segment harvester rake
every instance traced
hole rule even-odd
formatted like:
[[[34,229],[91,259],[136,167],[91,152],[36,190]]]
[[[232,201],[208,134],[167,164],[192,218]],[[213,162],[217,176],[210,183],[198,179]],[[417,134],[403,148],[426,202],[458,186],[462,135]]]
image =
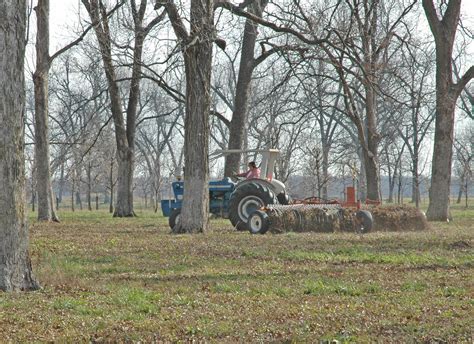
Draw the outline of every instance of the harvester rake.
[[[283,205],[277,204],[267,206],[253,212],[249,217],[248,226],[251,233],[256,234],[258,233],[263,234],[268,231],[273,233],[294,232],[328,232],[345,231],[366,232],[370,230],[372,225],[372,218],[370,212],[363,210],[356,210],[344,207],[340,204],[317,204],[295,203],[297,204]]]

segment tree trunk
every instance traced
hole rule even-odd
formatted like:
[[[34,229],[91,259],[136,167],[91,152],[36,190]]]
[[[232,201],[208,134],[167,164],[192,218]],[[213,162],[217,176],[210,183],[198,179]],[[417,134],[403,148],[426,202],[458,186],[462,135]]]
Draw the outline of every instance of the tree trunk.
[[[367,199],[373,201],[380,201],[380,185],[378,168],[378,164],[375,157],[369,154],[371,152],[367,152],[365,159],[366,164],[365,165],[366,176],[367,188]]]
[[[25,208],[24,135],[23,129],[24,125],[25,90],[24,69],[26,22],[26,1],[18,0],[0,2],[0,22],[2,26],[0,33],[0,50],[2,55],[0,62],[0,191],[0,290],[7,291],[32,290],[40,288],[33,275],[28,248],[29,243],[27,222],[25,212]]]
[[[117,150],[117,159],[118,163],[117,176],[117,188],[114,217],[131,217],[135,216],[133,208],[133,180],[134,158],[134,153],[128,149],[125,149],[125,153],[123,150]]]
[[[415,176],[415,181],[414,179],[415,187],[415,191],[414,189],[415,195],[415,205],[418,210],[420,206],[420,201],[421,197],[420,192],[420,182],[418,172]]]
[[[159,156],[155,161],[155,165],[153,181],[152,186],[154,197],[153,195],[154,202],[153,206],[154,208],[154,212],[157,213],[159,208],[161,199],[160,195],[161,185],[161,168]]]
[[[327,199],[328,199],[328,194],[329,174],[329,155],[330,145],[327,145],[323,144],[322,153],[322,176],[323,180],[322,191],[322,198]]]
[[[387,203],[393,203],[394,199],[393,198],[395,183],[395,175],[389,175],[389,194],[388,198]]]
[[[394,180],[394,174],[396,170],[397,169],[395,169],[392,174],[392,170],[390,158],[388,150],[390,148],[386,147],[385,146],[383,151],[387,162],[388,182],[389,195],[388,196],[387,203],[393,203]]]
[[[114,185],[115,185],[113,176],[114,164],[114,160],[113,157],[110,161],[109,178],[110,195],[109,204],[109,213],[113,213],[114,209],[113,205],[114,199]]]
[[[419,209],[420,205],[420,182],[418,170],[419,170],[419,152],[416,144],[414,151],[415,151],[415,155],[413,159],[412,184],[412,200],[415,204],[417,209]]]
[[[398,185],[397,192],[398,204],[403,204],[403,196],[402,187],[403,177],[401,173],[399,173],[398,178]]]
[[[412,182],[411,199],[410,203],[415,203],[416,205],[417,199],[417,189],[416,182],[417,177],[413,171],[412,172]]]
[[[376,97],[376,94],[373,85],[365,85],[366,99],[365,103],[367,123],[367,149],[364,149],[364,157],[366,177],[367,193],[367,199],[373,201],[380,201],[380,179],[379,174],[378,149],[379,135],[377,131]]]
[[[186,84],[186,107],[184,147],[185,153],[185,168],[183,206],[179,224],[174,229],[174,233],[197,233],[206,231],[208,227],[209,207],[209,194],[208,187],[209,177],[208,173],[209,165],[208,155],[209,145],[209,113],[211,100],[210,91],[210,85],[212,65],[212,48],[213,40],[209,37],[214,37],[213,10],[213,2],[209,0],[191,0],[191,9],[190,14],[191,20],[190,41],[195,43],[188,45],[183,52],[185,64]]]
[[[154,213],[157,213],[160,205],[159,195],[159,191],[155,189],[154,202]]]
[[[466,210],[468,208],[469,190],[469,178],[466,178],[464,187],[465,195],[465,206]]]
[[[461,203],[463,193],[464,185],[464,173],[463,173],[460,178],[459,184],[459,188],[458,195],[456,203],[459,204]]]
[[[82,210],[83,210],[83,207],[81,197],[79,186],[75,194],[76,204],[79,205],[79,209]]]
[[[75,192],[75,182],[74,171],[73,174],[72,182],[71,193],[71,211],[74,212],[75,210],[75,202],[74,198]]]
[[[114,188],[112,185],[111,191],[109,205],[109,213],[111,213],[111,215],[114,211],[113,201],[114,197]]]
[[[58,197],[59,203],[62,203],[63,193],[64,193],[65,175],[65,164],[64,160],[62,160],[60,170],[60,177],[59,184]]]
[[[89,162],[87,168],[87,196],[88,210],[91,211],[92,211],[92,194],[91,196],[92,188],[92,180],[91,173],[92,167],[91,162]]]
[[[49,134],[48,115],[48,90],[50,62],[49,49],[49,0],[39,0],[35,9],[37,17],[36,59],[36,69],[33,75],[35,103],[35,149],[38,208],[38,220],[43,221],[53,221],[60,222],[55,212],[53,200],[51,179],[50,162]]]
[[[453,149],[452,145],[454,137],[454,109],[456,104],[449,100],[449,94],[439,94],[439,98],[444,100],[437,99],[436,121],[432,167],[431,172],[431,185],[429,194],[430,202],[426,215],[430,221],[445,221],[450,218],[449,205],[449,199],[451,179],[451,167],[453,156]]]
[[[367,192],[366,183],[367,179],[366,174],[366,170],[365,157],[364,153],[359,150],[360,166],[360,171],[358,179],[358,197],[360,200],[365,202],[367,198]]]
[[[321,192],[322,188],[321,177],[320,157],[320,153],[319,150],[316,150],[315,163],[315,175],[317,190],[317,197],[320,198],[321,198]]]
[[[258,24],[247,18],[245,25],[242,43],[242,47],[238,77],[234,102],[234,109],[229,129],[229,149],[242,149],[244,144],[245,130],[247,123],[250,90],[251,86],[252,74],[255,67],[255,62],[254,53],[257,35],[258,35]],[[241,157],[241,154],[231,154],[226,157],[224,176],[231,176],[239,173]],[[266,0],[256,0],[253,5],[250,5],[249,12],[258,17],[262,17],[262,13],[268,1]]]
[[[57,207],[57,202],[56,202],[57,198],[53,191],[52,184],[50,188],[50,194],[49,192],[50,198],[50,206],[53,211],[53,221],[56,222],[60,222],[58,217],[56,213]],[[56,207],[55,206],[56,203]]]

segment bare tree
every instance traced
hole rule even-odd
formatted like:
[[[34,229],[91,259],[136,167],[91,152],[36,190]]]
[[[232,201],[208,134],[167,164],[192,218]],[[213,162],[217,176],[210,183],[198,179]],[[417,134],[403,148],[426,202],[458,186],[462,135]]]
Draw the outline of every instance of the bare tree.
[[[165,110],[164,102],[160,102],[158,95],[154,92],[152,101],[152,112],[157,115],[143,118],[147,122],[141,122],[138,127],[137,146],[143,157],[147,172],[150,186],[152,191],[152,196],[154,203],[154,211],[157,213],[160,199],[160,192],[162,185],[162,164],[165,151],[177,124],[178,121],[182,116],[180,103],[177,108],[169,112]]]
[[[75,203],[82,209],[81,192],[82,186],[85,184],[88,198],[90,189],[92,173],[88,166],[91,161],[91,155],[94,155],[94,146],[102,129],[101,124],[109,121],[104,118],[108,109],[105,89],[103,81],[98,70],[96,61],[87,59],[80,61],[86,65],[81,67],[74,54],[64,54],[60,59],[62,63],[52,68],[49,88],[51,103],[50,109],[52,154],[53,158],[51,165],[51,170],[60,169],[59,183],[60,195],[62,194],[67,175],[67,168],[70,167],[69,174],[74,180]],[[89,52],[84,49],[81,54]],[[70,172],[74,169],[74,173]]]
[[[144,21],[147,8],[147,0],[141,0],[138,7],[135,0],[130,0],[130,7],[132,15],[134,40],[132,70],[126,115],[126,122],[123,117],[122,96],[120,92],[116,68],[113,63],[112,48],[113,42],[105,3],[101,0],[81,0],[89,15],[94,26],[109,87],[112,114],[115,127],[115,133],[117,149],[118,175],[116,202],[114,216],[119,217],[128,217],[135,216],[133,209],[133,180],[137,110],[137,106],[140,94],[140,82],[142,71],[142,58],[145,39],[152,29],[163,19],[163,15],[158,15],[146,25]],[[120,6],[123,2],[116,4]]]
[[[178,233],[186,233],[205,232],[208,227],[209,199],[208,185],[209,175],[209,114],[211,101],[210,84],[212,65],[212,45],[216,38],[213,20],[214,15],[213,0],[191,0],[190,9],[190,31],[188,32],[173,0],[163,2],[157,2],[157,8],[164,6],[167,12],[175,33],[180,43],[185,64],[186,82],[186,106],[184,147],[185,155],[185,180],[182,213],[180,222],[173,230]]]
[[[38,0],[37,8],[35,7],[37,18],[36,61],[36,69],[33,75],[35,99],[35,149],[37,190],[38,202],[38,220],[45,221],[60,221],[54,209],[51,179],[50,164],[49,130],[48,119],[48,90],[49,70],[53,59],[49,54],[49,0]]]
[[[387,125],[391,128],[395,128],[399,136],[405,144],[411,160],[412,188],[412,201],[419,209],[420,197],[420,180],[422,161],[422,155],[423,145],[428,135],[432,133],[432,123],[434,120],[434,109],[432,105],[433,101],[434,91],[431,86],[430,79],[434,52],[419,42],[413,40],[413,48],[409,46],[404,49],[401,53],[402,60],[397,64],[395,76],[401,86],[401,92],[386,101],[386,104],[391,104],[387,110],[392,115],[388,116]],[[391,131],[387,129],[384,131]]]
[[[294,73],[302,87],[303,97],[300,102],[300,112],[307,111],[311,112],[310,116],[314,119],[314,129],[306,149],[309,159],[314,162],[314,156],[311,152],[316,153],[320,155],[319,178],[322,182],[319,196],[327,200],[328,194],[330,159],[330,151],[334,148],[334,144],[342,128],[351,136],[350,124],[344,122],[345,118],[340,114],[344,112],[341,106],[341,86],[333,81],[335,77],[327,64],[321,59],[307,60],[303,63],[299,63],[299,68],[292,67]],[[319,143],[312,142],[317,139]]]
[[[400,144],[399,140],[396,139],[399,137],[392,137],[392,140],[385,140],[384,144],[381,151],[381,159],[385,164],[388,177],[388,184],[389,188],[388,203],[393,203],[394,199],[394,192],[397,180],[398,180],[399,191],[398,194],[400,195],[400,183],[403,177],[402,164],[406,143]],[[399,204],[400,202],[400,197],[399,198]]]
[[[37,19],[36,60],[36,69],[33,75],[35,99],[35,151],[37,182],[38,210],[38,220],[45,221],[60,221],[54,209],[54,204],[51,179],[50,159],[49,130],[48,118],[49,112],[48,98],[49,90],[49,71],[54,60],[73,47],[80,43],[84,38],[92,26],[87,27],[77,38],[57,51],[53,55],[49,55],[49,0],[38,0],[38,4],[35,8]]]
[[[436,48],[436,98],[435,131],[431,183],[429,195],[429,206],[427,212],[428,219],[435,221],[447,221],[450,217],[449,202],[454,135],[454,122],[456,102],[463,89],[474,76],[474,66],[470,67],[456,84],[453,80],[453,70],[452,59],[454,43],[460,16],[461,0],[442,1],[437,10],[433,0],[423,0],[422,4],[432,33],[434,37]]]
[[[0,290],[7,291],[33,290],[40,288],[33,275],[28,248],[29,243],[27,222],[25,212],[25,184],[24,129],[25,89],[24,68],[26,25],[26,1],[20,0],[13,0],[0,2],[0,21],[2,25],[0,32],[0,50],[2,54],[0,61],[0,121],[2,125],[0,129],[0,185],[1,191],[0,196],[0,257]]]
[[[349,19],[343,15],[340,19],[341,32],[335,31],[336,38],[333,46],[323,47],[338,74],[343,90],[347,114],[357,129],[359,139],[362,150],[367,183],[367,197],[372,200],[380,200],[381,195],[380,186],[378,149],[381,138],[378,125],[380,114],[378,114],[379,94],[379,85],[395,42],[394,37],[398,35],[399,27],[404,27],[403,20],[412,9],[416,1],[412,1],[406,7],[398,8],[392,5],[386,6],[382,0],[354,2],[346,0],[345,4],[350,11]]]
[[[311,197],[317,197],[327,199],[327,185],[329,181],[329,175],[324,172],[324,159],[323,150],[316,145],[311,147],[306,150],[305,182],[308,186],[311,191]]]

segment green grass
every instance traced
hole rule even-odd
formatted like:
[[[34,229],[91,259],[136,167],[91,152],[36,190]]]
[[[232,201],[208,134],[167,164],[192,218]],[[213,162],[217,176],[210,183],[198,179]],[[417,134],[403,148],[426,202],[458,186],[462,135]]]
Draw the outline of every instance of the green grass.
[[[427,232],[371,233],[363,236],[346,233],[324,234],[295,234],[254,236],[233,231],[226,220],[213,220],[211,232],[200,235],[170,235],[165,218],[150,212],[138,211],[139,218],[116,219],[105,211],[60,212],[61,224],[35,224],[34,214],[30,214],[31,250],[34,271],[43,288],[37,292],[0,294],[0,342],[189,342],[330,342],[335,339],[342,343],[363,342],[472,342],[474,315],[474,210],[453,209],[455,221],[445,224],[433,224],[433,229]]]

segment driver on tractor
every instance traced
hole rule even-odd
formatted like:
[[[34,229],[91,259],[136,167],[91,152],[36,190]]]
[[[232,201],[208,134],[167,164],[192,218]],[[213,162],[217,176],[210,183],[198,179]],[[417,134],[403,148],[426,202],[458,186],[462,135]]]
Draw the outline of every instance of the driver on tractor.
[[[247,179],[255,179],[255,178],[259,179],[261,171],[260,170],[256,165],[255,161],[251,161],[248,165],[249,169],[248,171],[235,175],[238,177],[244,177]]]

